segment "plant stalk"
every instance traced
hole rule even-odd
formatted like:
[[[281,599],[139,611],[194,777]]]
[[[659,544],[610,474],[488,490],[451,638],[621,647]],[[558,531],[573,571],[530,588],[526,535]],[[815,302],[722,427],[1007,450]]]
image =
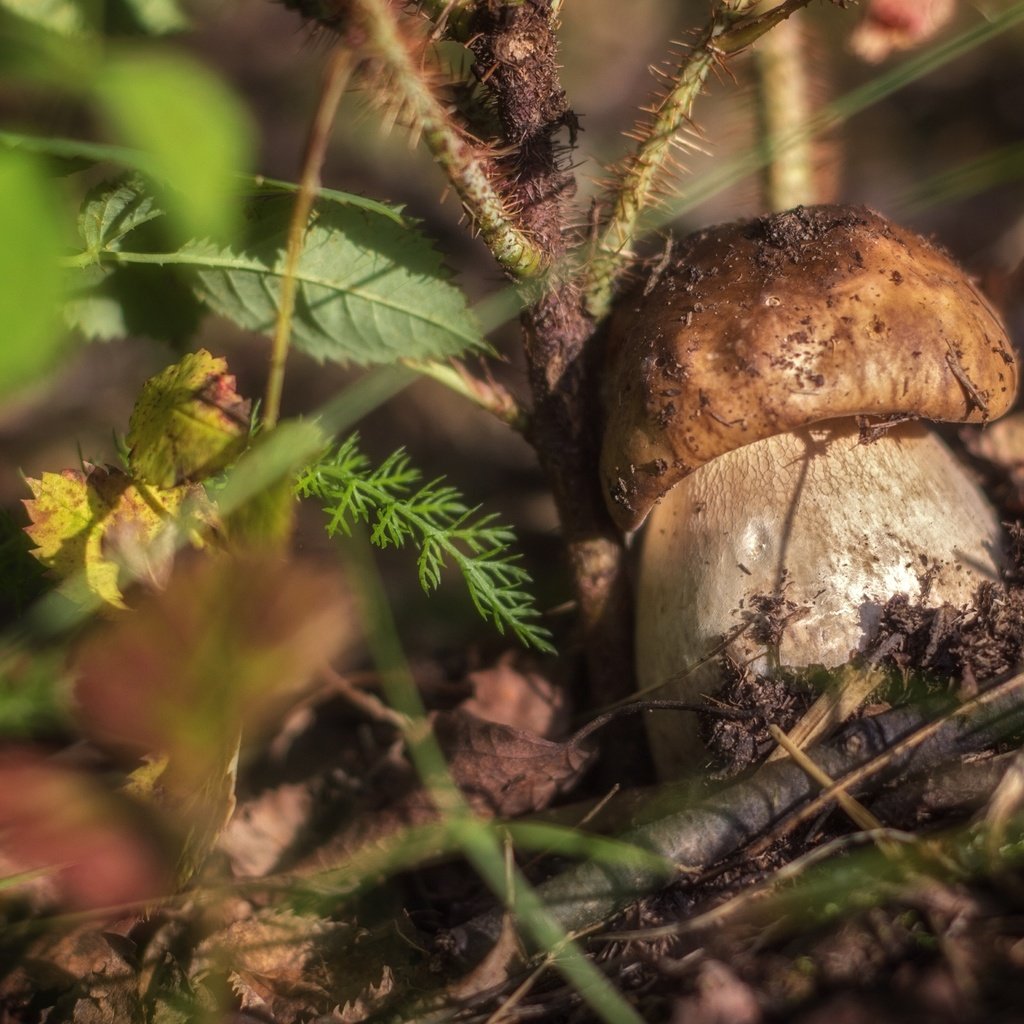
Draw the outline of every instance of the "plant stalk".
[[[303,247],[305,231],[321,181],[320,176],[334,120],[352,70],[351,54],[339,45],[330,55],[318,104],[309,133],[295,205],[289,226],[284,272],[282,280],[278,313],[272,345],[263,411],[263,422],[266,429],[273,429],[279,419],[286,361],[290,344],[292,321],[297,290],[297,270]]]
[[[813,113],[806,59],[805,27],[798,15],[778,25],[759,42],[755,52],[755,64],[758,88],[758,127],[760,146],[766,157],[762,172],[762,185],[766,209],[773,211],[787,210],[801,204],[808,205],[817,201],[814,160],[814,144],[806,127]],[[784,147],[775,142],[780,139],[788,140]]]

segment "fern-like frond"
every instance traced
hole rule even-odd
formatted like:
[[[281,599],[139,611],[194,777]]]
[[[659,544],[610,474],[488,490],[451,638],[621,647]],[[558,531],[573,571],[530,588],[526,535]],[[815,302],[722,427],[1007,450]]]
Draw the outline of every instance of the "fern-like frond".
[[[477,612],[503,633],[508,629],[525,645],[553,653],[549,632],[535,622],[539,614],[527,589],[532,579],[509,549],[515,542],[514,531],[491,514],[481,514],[479,508],[468,506],[460,492],[440,478],[425,483],[402,448],[394,452],[375,468],[358,447],[358,436],[354,434],[301,473],[296,486],[300,496],[321,500],[326,515],[328,535],[349,534],[356,521],[369,525],[371,542],[380,548],[401,547],[410,541],[418,547],[417,570],[420,584],[428,594],[440,585],[443,570],[450,560],[461,572]]]

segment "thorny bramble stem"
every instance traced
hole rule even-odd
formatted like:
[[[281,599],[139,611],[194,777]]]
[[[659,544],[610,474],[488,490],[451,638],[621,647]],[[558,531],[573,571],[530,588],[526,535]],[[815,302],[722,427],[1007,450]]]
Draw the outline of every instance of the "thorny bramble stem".
[[[487,166],[472,143],[457,129],[410,50],[397,23],[396,12],[388,0],[354,0],[353,9],[366,36],[367,49],[381,61],[390,79],[390,89],[410,114],[415,130],[420,131],[435,160],[451,181],[474,225],[500,265],[516,280],[527,280],[542,276],[547,267],[545,256],[532,239],[514,223],[502,195],[495,187]]]
[[[657,182],[669,162],[672,150],[690,123],[693,106],[704,87],[708,74],[724,57],[746,47],[810,0],[789,0],[762,14],[749,14],[753,0],[719,0],[708,24],[698,42],[685,58],[673,85],[653,112],[653,120],[642,128],[643,135],[618,183],[608,219],[600,230],[591,258],[583,272],[583,286],[587,311],[597,320],[609,311],[615,284],[632,259],[632,245],[640,231],[642,214],[651,205]]]

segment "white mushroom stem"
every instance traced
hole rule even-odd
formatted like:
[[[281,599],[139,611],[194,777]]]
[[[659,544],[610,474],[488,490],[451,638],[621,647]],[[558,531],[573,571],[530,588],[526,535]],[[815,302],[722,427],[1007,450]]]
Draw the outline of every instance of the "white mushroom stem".
[[[862,444],[855,421],[843,420],[753,443],[714,460],[678,483],[652,511],[643,539],[638,592],[638,677],[644,695],[696,701],[718,689],[721,653],[764,673],[774,663],[793,668],[842,665],[872,638],[885,603],[897,593],[931,605],[966,605],[980,581],[997,579],[1001,548],[1000,529],[994,513],[957,460],[934,434],[913,423],[894,428],[874,443]],[[650,715],[651,743],[660,772],[667,778],[697,767],[705,756],[693,714]],[[775,651],[751,634],[757,596],[780,595],[797,607]]]

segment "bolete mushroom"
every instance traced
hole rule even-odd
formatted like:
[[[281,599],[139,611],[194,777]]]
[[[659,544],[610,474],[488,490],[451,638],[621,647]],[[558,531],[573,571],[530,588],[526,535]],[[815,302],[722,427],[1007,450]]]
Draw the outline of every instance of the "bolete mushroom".
[[[1005,331],[996,313],[946,253],[863,207],[820,206],[705,230],[681,242],[671,262],[619,305],[610,325],[602,477],[610,511],[623,530],[634,530],[649,516],[638,573],[638,673],[640,689],[692,701],[717,689],[720,654],[765,673],[777,666],[830,668],[845,663],[872,635],[886,601],[897,593],[932,604],[966,605],[980,580],[997,578],[1002,540],[994,513],[951,452],[916,419],[982,423],[1007,411],[1016,394],[1017,368]],[[650,732],[656,760],[666,775],[698,765],[703,753],[693,715],[651,715]],[[758,603],[781,597],[789,610],[781,637],[766,637],[752,627]]]

